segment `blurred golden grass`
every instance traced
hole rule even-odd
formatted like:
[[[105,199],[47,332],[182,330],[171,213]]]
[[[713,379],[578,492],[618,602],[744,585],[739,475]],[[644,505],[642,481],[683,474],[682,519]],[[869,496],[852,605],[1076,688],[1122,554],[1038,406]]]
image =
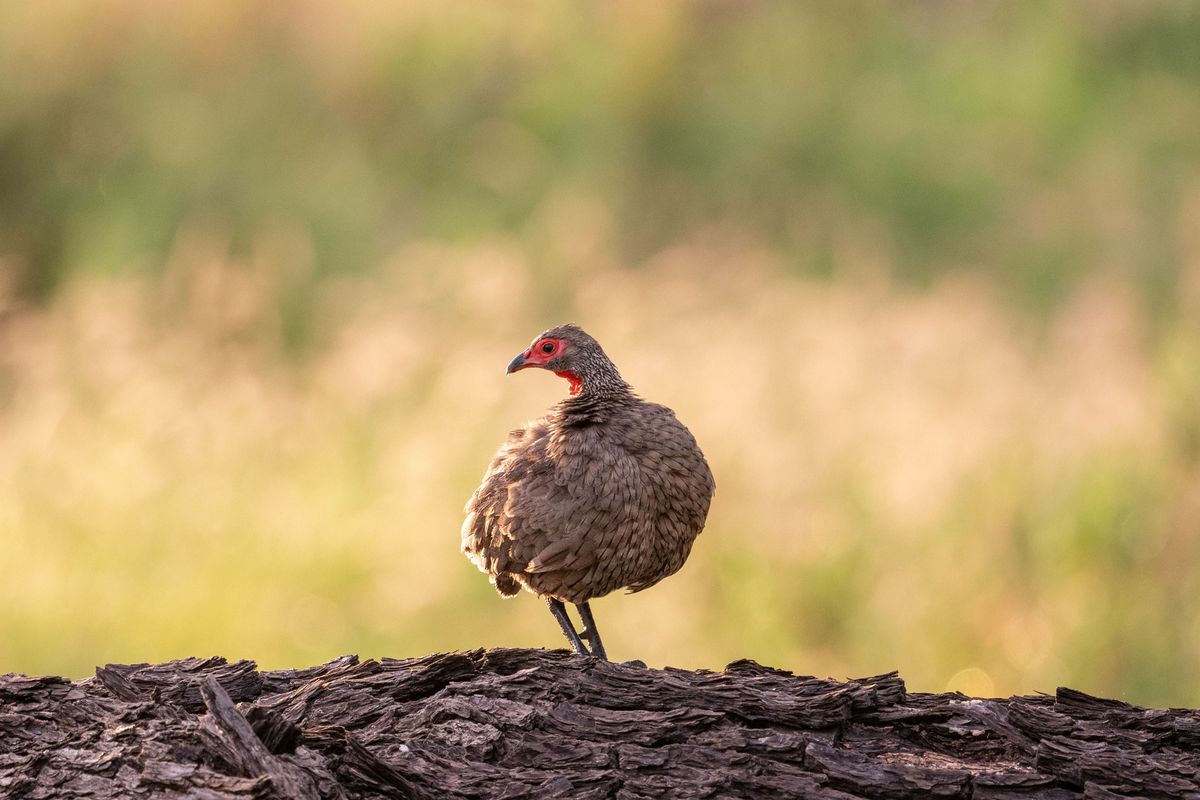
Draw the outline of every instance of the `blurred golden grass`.
[[[678,410],[706,448],[719,483],[710,525],[684,572],[643,595],[596,603],[614,656],[698,667],[748,656],[806,673],[849,675],[900,668],[914,688],[1015,692],[1067,684],[1147,702],[1198,704],[1200,493],[1200,198],[1198,6],[1168,2],[1061,4],[796,4],[734,2],[476,3],[89,1],[0,5],[0,668],[82,675],[97,663],[216,653],[284,667],[347,653],[406,655],[459,647],[560,644],[552,620],[531,597],[503,603],[457,551],[461,508],[505,432],[561,397],[564,386],[543,374],[503,378],[506,360],[542,327],[572,318],[599,336],[635,387]]]
[[[476,646],[560,644],[550,617],[531,596],[503,602],[457,550],[461,508],[504,432],[558,400],[564,387],[542,373],[505,379],[502,366],[542,326],[571,318],[594,332],[641,394],[674,407],[704,446],[719,483],[710,523],[683,572],[642,595],[601,600],[596,608],[614,657],[710,668],[744,656],[807,673],[848,675],[900,668],[915,689],[992,687],[1001,694],[1070,684],[1147,701],[1196,704],[1200,694],[1187,678],[1200,652],[1200,622],[1192,611],[1199,541],[1200,258],[1189,272],[1193,294],[1175,326],[1151,338],[1139,303],[1118,283],[1088,284],[1054,319],[1030,326],[981,279],[947,278],[920,294],[894,285],[867,259],[821,283],[786,276],[768,253],[719,237],[673,248],[636,272],[585,258],[554,313],[535,306],[539,272],[513,243],[405,246],[370,276],[321,283],[313,353],[289,359],[281,346],[271,269],[229,258],[214,235],[181,234],[163,279],[75,280],[44,309],[11,310],[0,329],[0,525],[6,552],[0,567],[0,661],[6,669],[83,675],[95,664],[215,653],[293,667],[347,652],[397,656]],[[281,233],[262,246],[303,264],[303,236]]]

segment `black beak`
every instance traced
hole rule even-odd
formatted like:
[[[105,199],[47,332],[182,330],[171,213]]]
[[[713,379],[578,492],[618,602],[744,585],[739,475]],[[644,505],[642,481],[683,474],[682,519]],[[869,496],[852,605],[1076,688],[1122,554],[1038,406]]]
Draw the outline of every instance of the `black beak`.
[[[506,370],[506,374],[510,374],[532,365],[526,358],[525,353],[520,353],[509,363]]]

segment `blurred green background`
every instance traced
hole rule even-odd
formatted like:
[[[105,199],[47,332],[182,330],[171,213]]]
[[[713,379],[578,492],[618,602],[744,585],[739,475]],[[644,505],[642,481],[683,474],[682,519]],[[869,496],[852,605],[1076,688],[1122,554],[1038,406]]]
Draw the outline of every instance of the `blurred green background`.
[[[566,386],[541,372],[504,378],[504,364],[545,326],[572,319],[595,334],[642,395],[675,407],[706,450],[719,486],[709,523],[684,571],[642,595],[614,595],[593,604],[613,657],[712,669],[741,656],[804,673],[845,677],[900,669],[912,689],[1004,694],[1069,686],[1149,704],[1200,705],[1200,218],[1200,4],[1169,2],[524,3],[114,2],[0,3],[0,670],[85,676],[95,664],[218,654],[275,667],[307,665],[348,652],[399,657],[484,645],[561,646],[553,619],[530,595],[503,602],[458,550],[462,507],[506,432],[562,397]]]

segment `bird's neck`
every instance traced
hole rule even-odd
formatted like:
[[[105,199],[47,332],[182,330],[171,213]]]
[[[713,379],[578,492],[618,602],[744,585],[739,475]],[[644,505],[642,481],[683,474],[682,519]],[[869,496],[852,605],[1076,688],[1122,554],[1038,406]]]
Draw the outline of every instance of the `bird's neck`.
[[[564,422],[575,424],[601,422],[610,417],[613,411],[637,400],[630,387],[614,370],[593,373],[589,372],[582,376],[572,373],[562,375],[571,383],[571,396],[558,403],[558,410]]]
[[[572,397],[590,397],[617,396],[629,393],[630,387],[621,377],[614,364],[602,353],[587,353],[582,359],[572,364],[573,370],[556,371],[556,375],[565,378],[569,383],[569,390]]]
[[[576,372],[556,373],[570,381],[570,393],[575,397],[612,398],[630,395],[631,388],[621,377],[614,366],[607,362],[600,368]]]

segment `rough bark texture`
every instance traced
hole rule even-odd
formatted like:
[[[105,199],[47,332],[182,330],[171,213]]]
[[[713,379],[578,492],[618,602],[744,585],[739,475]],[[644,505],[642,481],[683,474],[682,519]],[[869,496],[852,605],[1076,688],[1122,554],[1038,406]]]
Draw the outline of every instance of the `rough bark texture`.
[[[1188,710],[1147,710],[1061,688],[1056,695],[999,699],[908,693],[896,674],[845,682],[799,677],[742,660],[720,673],[654,670],[547,651],[494,650],[377,662],[347,657],[303,671],[258,671],[253,663],[195,659],[158,665],[108,666],[78,683],[55,677],[0,676],[0,798],[144,797],[237,798],[520,798],[754,797],[759,798],[1087,798],[1200,796],[1200,713]]]

